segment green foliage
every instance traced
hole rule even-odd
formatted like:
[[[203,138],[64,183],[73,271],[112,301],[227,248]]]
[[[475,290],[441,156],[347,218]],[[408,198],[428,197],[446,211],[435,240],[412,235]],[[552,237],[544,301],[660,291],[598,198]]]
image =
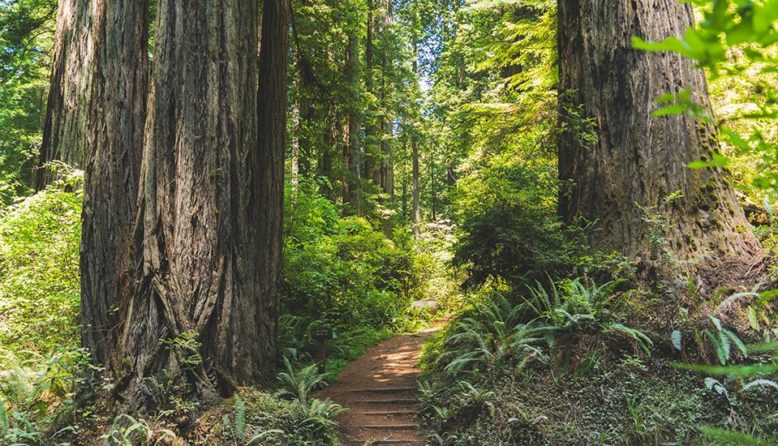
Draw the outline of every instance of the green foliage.
[[[41,126],[48,86],[49,66],[57,4],[56,0],[14,0],[0,2],[0,84],[0,160],[0,204],[11,202],[17,195],[28,191],[27,182],[32,171],[32,164],[41,141]]]
[[[296,192],[291,192],[287,200],[284,287],[282,304],[285,312],[303,319],[286,319],[295,325],[286,338],[301,341],[310,340],[306,329],[317,319],[333,327],[335,332],[345,334],[360,326],[379,328],[396,325],[420,287],[420,279],[410,240],[400,237],[391,240],[362,217],[339,217],[334,204],[317,192],[311,184],[303,181]],[[307,347],[300,344],[291,347]]]
[[[284,364],[287,371],[279,373],[277,378],[282,388],[276,393],[280,396],[291,396],[304,404],[308,404],[310,393],[323,385],[327,374],[322,374],[318,373],[316,364],[310,365],[299,370],[295,370],[288,358],[284,357]]]
[[[517,287],[543,278],[545,273],[560,274],[571,270],[580,247],[569,238],[556,218],[554,193],[556,189],[553,170],[545,168],[540,172],[535,168],[520,165],[504,164],[493,158],[474,175],[464,178],[461,183],[457,203],[459,207],[460,236],[455,248],[454,265],[465,268],[468,274],[467,286],[481,286],[489,282],[506,283]]]
[[[243,445],[272,445],[283,444],[293,446],[322,445],[332,445],[337,444],[338,433],[335,417],[344,411],[342,407],[328,400],[311,399],[306,403],[296,400],[289,401],[278,399],[266,393],[255,391],[246,391],[241,398],[245,406],[245,440],[236,444]],[[238,415],[237,397],[233,405],[236,419]],[[234,428],[229,428],[228,432],[231,438],[235,441]],[[224,424],[228,426],[235,423],[228,418]]]
[[[15,352],[0,348],[0,440],[4,440],[12,444],[22,443],[35,445],[53,443],[58,439],[63,439],[75,429],[71,427],[63,428],[55,432],[50,429],[73,410],[72,400],[78,387],[83,384],[82,376],[91,368],[85,351],[77,350],[57,354],[49,360],[32,351]]]
[[[126,414],[121,414],[114,419],[106,434],[100,437],[104,446],[149,446],[159,444],[166,441],[170,442],[178,438],[176,434],[168,429],[152,427],[146,420],[138,419]]]
[[[462,374],[480,375],[511,365],[517,374],[532,361],[546,362],[544,352],[546,348],[563,365],[571,365],[574,370],[581,372],[590,371],[610,350],[621,351],[626,343],[634,353],[650,354],[654,342],[645,334],[622,323],[614,311],[624,294],[616,291],[620,283],[615,281],[598,286],[592,282],[587,286],[579,279],[562,281],[560,286],[552,284],[549,291],[539,284],[536,288],[530,288],[530,296],[517,305],[499,294],[494,293],[461,314],[447,329],[437,352],[427,359],[433,369],[455,376]]]
[[[776,443],[763,441],[744,433],[728,431],[727,430],[708,427],[703,427],[702,430],[706,438],[713,444],[725,446],[775,446]]]
[[[174,338],[166,339],[162,339],[161,344],[167,349],[173,352],[178,356],[178,360],[184,368],[193,369],[202,364],[202,358],[200,352],[201,343],[198,338],[198,333],[194,331],[184,331]]]
[[[59,188],[50,188],[0,211],[0,315],[0,343],[17,351],[30,350],[48,355],[58,350],[73,348],[78,344],[79,328],[77,321],[80,298],[78,270],[80,233],[81,192],[68,192]]]
[[[707,329],[702,332],[715,352],[719,362],[723,365],[727,365],[730,361],[732,356],[732,346],[734,345],[740,352],[743,356],[748,357],[748,352],[747,347],[735,333],[724,327],[719,319],[710,315],[709,317],[714,327],[714,330]]]
[[[621,280],[611,281],[599,286],[592,279],[577,279],[565,280],[558,286],[552,282],[549,291],[540,284],[530,288],[530,297],[524,301],[536,330],[547,337],[556,357],[564,364],[571,364],[575,370],[580,365],[590,367],[600,360],[599,356],[606,353],[610,349],[622,349],[621,344],[625,341],[630,345],[634,353],[650,354],[653,347],[653,341],[645,334],[620,322],[616,310],[620,302],[628,293],[618,291]]]
[[[512,364],[518,366],[531,359],[542,356],[542,351],[538,346],[543,340],[537,337],[536,331],[521,322],[524,308],[513,304],[500,294],[494,293],[483,301],[461,314],[446,330],[441,346],[441,351],[432,361],[432,366],[454,376],[465,373],[484,373],[494,368],[499,368]]]

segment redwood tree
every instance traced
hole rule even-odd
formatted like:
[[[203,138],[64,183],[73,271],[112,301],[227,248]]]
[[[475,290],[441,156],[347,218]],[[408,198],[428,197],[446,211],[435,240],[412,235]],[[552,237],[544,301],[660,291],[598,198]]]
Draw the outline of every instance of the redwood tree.
[[[57,24],[52,60],[52,72],[38,165],[33,173],[33,186],[40,191],[53,179],[52,171],[44,166],[49,162],[60,161],[73,165],[81,166],[87,140],[87,124],[89,109],[86,105],[90,101],[93,69],[93,59],[95,52],[93,25],[92,20],[97,3],[86,0],[60,0],[58,5]]]
[[[147,37],[148,21],[148,0],[98,0],[93,2],[93,34],[91,39],[94,43],[93,84],[89,102],[81,105],[88,113],[84,158],[85,174],[81,255],[82,343],[92,354],[94,360],[115,371],[122,365],[112,355],[117,350],[120,332],[119,325],[132,289],[132,266],[131,243],[136,204],[142,148],[148,77]],[[62,146],[69,145],[63,139]]]
[[[276,334],[276,316],[278,312],[279,288],[282,274],[284,174],[284,166],[287,132],[286,122],[287,108],[288,29],[290,16],[288,0],[265,0],[263,9],[261,51],[259,63],[258,117],[259,133],[259,147],[258,154],[249,165],[255,173],[253,189],[258,196],[258,234],[261,244],[258,252],[259,280],[261,302],[255,319],[259,326],[260,345],[262,361],[258,365],[261,381],[265,382],[273,377]]]
[[[621,252],[664,278],[693,271],[693,267],[732,266],[736,272],[745,273],[760,257],[760,248],[726,178],[726,173],[719,169],[692,170],[685,166],[691,161],[710,158],[718,148],[716,129],[712,122],[688,115],[654,116],[656,98],[665,93],[677,93],[687,90],[709,115],[710,109],[705,76],[692,62],[676,54],[643,52],[631,48],[631,36],[639,36],[647,40],[660,40],[672,35],[681,35],[693,20],[692,6],[672,0],[639,0],[628,2],[604,2],[597,0],[564,0],[558,5],[559,85],[562,108],[563,130],[559,143],[559,170],[563,185],[559,206],[562,217],[569,222],[580,216],[597,224],[590,241],[594,249]]]
[[[283,162],[276,156],[283,133],[279,133],[275,113],[286,97],[278,93],[262,97],[271,103],[260,102],[261,117],[257,119],[257,2],[242,0],[216,0],[208,3],[185,0],[160,0],[157,5],[157,22],[140,184],[138,225],[135,233],[138,285],[127,306],[122,347],[116,353],[128,371],[118,385],[132,407],[145,403],[154,406],[162,376],[202,397],[232,391],[236,386],[267,382],[273,375],[276,308],[273,282],[279,270],[277,241],[268,239],[280,228],[279,167],[269,164]],[[263,72],[262,83],[276,89],[278,74]],[[281,13],[270,0],[265,2],[265,16]],[[286,39],[275,35],[271,46],[263,45],[263,53]],[[286,29],[264,24],[272,29],[284,35]],[[265,134],[258,139],[259,124]]]

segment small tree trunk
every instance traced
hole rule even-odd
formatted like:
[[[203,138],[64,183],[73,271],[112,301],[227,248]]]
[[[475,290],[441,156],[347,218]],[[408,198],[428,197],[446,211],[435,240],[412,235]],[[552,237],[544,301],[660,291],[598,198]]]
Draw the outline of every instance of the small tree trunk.
[[[559,140],[559,167],[561,180],[573,184],[561,193],[559,205],[562,217],[570,223],[579,216],[597,223],[599,230],[592,232],[591,241],[592,248],[608,251],[614,250],[640,262],[664,278],[674,278],[677,273],[691,273],[692,266],[728,265],[740,267],[743,273],[760,257],[760,248],[723,172],[719,169],[691,170],[685,164],[698,159],[709,159],[718,146],[716,130],[713,124],[688,116],[653,117],[654,99],[666,92],[677,93],[689,88],[697,102],[710,112],[705,75],[690,61],[676,54],[643,52],[630,48],[632,35],[655,41],[682,34],[693,21],[692,6],[671,0],[637,0],[629,2],[604,2],[597,0],[569,0],[560,2],[558,19],[560,96],[562,100],[562,117],[566,130]],[[589,120],[583,122],[575,117],[579,111]]]
[[[430,184],[431,193],[430,196],[430,205],[432,216],[432,220],[433,222],[437,220],[437,195],[435,173],[435,168],[434,151],[430,151],[429,160]]]
[[[292,192],[297,192],[299,185],[300,159],[300,147],[299,132],[301,124],[300,123],[300,114],[297,102],[292,103],[291,115],[292,119],[292,124],[294,128],[291,144],[292,148],[291,179],[290,180]]]
[[[421,224],[420,201],[419,179],[420,175],[418,141],[416,136],[414,134],[412,142],[412,194],[413,230],[414,238],[419,239],[421,232]]]
[[[360,125],[359,112],[357,105],[359,98],[359,39],[354,28],[349,34],[348,45],[346,51],[345,76],[349,89],[349,102],[347,106],[348,113],[347,134],[348,141],[345,153],[346,168],[346,181],[344,187],[344,204],[351,206],[356,213],[361,213],[360,193],[359,189],[360,181],[360,144],[359,131]]]

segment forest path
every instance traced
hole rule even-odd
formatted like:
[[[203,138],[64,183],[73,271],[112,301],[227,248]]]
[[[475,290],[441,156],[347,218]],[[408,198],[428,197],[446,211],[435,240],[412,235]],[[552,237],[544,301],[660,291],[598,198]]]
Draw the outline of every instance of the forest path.
[[[443,326],[444,322],[434,327],[411,334],[399,335],[386,340],[366,352],[362,357],[348,365],[338,376],[335,383],[317,395],[318,398],[329,398],[345,407],[347,411],[338,417],[341,428],[341,441],[344,446],[385,445],[413,446],[426,444],[425,435],[415,419],[419,408],[417,381],[420,371],[418,364],[423,344],[432,334]]]

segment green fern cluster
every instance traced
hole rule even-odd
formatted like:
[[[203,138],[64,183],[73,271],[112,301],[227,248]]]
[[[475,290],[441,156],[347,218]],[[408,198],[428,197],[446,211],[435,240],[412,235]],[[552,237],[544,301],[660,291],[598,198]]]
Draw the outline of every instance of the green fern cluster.
[[[570,344],[584,336],[599,336],[606,342],[612,342],[620,338],[626,340],[636,353],[650,354],[654,342],[644,333],[621,323],[615,311],[626,293],[618,293],[617,288],[623,283],[619,280],[610,281],[599,286],[591,279],[576,278],[571,280],[563,281],[559,287],[552,281],[549,291],[540,284],[530,288],[530,298],[525,300],[524,304],[535,317],[531,322],[538,331],[546,335],[549,340],[564,338]]]
[[[174,432],[166,428],[153,427],[151,423],[143,419],[137,419],[127,414],[121,414],[113,420],[112,425],[105,434],[100,437],[102,441],[103,446],[147,446],[161,444],[169,444],[178,438]]]
[[[18,353],[7,349],[0,349],[0,444],[25,444],[34,445],[46,443],[58,444],[56,440],[60,440],[73,431],[73,427],[67,427],[55,432],[51,428],[52,423],[64,413],[72,409],[72,398],[82,375],[81,368],[87,366],[85,353],[79,350],[60,353],[48,359],[37,353],[28,351]]]
[[[457,319],[445,333],[439,353],[431,365],[452,375],[480,373],[489,369],[506,365],[522,367],[532,360],[545,360],[550,352],[563,359],[589,357],[599,354],[609,346],[619,347],[626,343],[636,353],[650,354],[654,342],[645,334],[620,322],[614,311],[622,295],[615,291],[621,282],[613,281],[599,286],[588,280],[574,279],[551,285],[548,289],[539,284],[529,290],[529,296],[518,303],[512,303],[501,294],[495,293],[485,302],[476,305]]]

